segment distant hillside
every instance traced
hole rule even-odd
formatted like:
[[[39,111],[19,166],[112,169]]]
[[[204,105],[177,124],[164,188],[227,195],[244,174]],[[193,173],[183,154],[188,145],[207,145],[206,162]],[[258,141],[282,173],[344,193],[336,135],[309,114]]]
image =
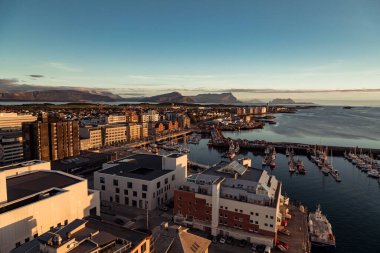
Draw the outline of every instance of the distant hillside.
[[[290,98],[286,99],[284,99],[276,98],[269,102],[271,104],[296,104],[296,102]]]
[[[240,103],[232,93],[210,94],[201,94],[194,96],[184,96],[178,92],[173,92],[150,97],[130,98],[126,99],[127,101],[140,102],[164,103],[220,103],[224,104],[235,103]]]
[[[83,102],[90,101],[88,102],[99,101],[109,102],[116,101],[121,101],[125,99],[117,95],[107,92],[93,92],[82,90],[40,90],[38,91],[18,91],[12,92],[4,91],[0,91],[0,101],[33,101],[56,102]]]

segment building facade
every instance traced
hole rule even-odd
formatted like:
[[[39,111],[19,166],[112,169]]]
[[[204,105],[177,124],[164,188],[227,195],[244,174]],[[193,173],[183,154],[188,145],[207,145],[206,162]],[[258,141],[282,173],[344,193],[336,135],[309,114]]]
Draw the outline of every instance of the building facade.
[[[81,140],[81,150],[96,149],[98,149],[102,147],[102,129],[99,127],[80,127],[79,132],[79,133]]]
[[[102,169],[94,173],[94,188],[100,191],[101,200],[107,203],[114,203],[122,205],[132,206],[138,208],[152,210],[156,208],[160,205],[167,202],[173,198],[174,189],[184,183],[187,175],[187,155],[173,154],[165,156],[150,154],[136,154],[117,161],[110,162],[104,164]]]
[[[122,143],[127,141],[127,134],[126,136],[127,126],[125,125],[112,125],[114,126],[109,125],[107,126],[105,126],[102,128],[103,144],[104,145],[106,146],[118,143]]]
[[[75,219],[82,218],[91,214],[100,215],[99,192],[88,189],[87,180],[73,175],[57,171],[45,170],[34,170],[33,167],[30,171],[23,166],[20,166],[17,172],[17,168],[12,169],[13,176],[7,176],[5,171],[0,171],[0,252],[10,252],[12,249],[32,240],[56,226],[67,224]]]
[[[233,237],[240,240],[243,239],[253,243],[262,244],[273,246],[277,238],[277,226],[279,226],[281,221],[280,205],[281,193],[281,184],[274,176],[270,176],[265,170],[251,168],[249,162],[244,166],[236,161],[229,163],[223,162],[199,174],[195,174],[187,178],[186,183],[176,190],[174,196],[174,210],[175,220],[188,224],[196,228],[210,232],[214,236],[220,235]]]
[[[77,121],[56,121],[54,122],[39,121],[31,123],[24,123],[22,128],[23,138],[23,144],[24,156],[26,160],[36,159],[40,160],[51,161],[62,159],[68,157],[75,156],[80,154],[79,125]]]
[[[122,124],[127,122],[126,115],[110,115],[105,117],[105,123],[108,124]]]

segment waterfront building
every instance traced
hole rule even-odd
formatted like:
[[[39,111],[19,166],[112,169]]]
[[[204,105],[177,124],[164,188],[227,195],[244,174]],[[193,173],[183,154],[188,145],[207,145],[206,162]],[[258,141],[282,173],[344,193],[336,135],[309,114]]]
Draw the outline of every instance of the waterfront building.
[[[128,124],[127,128],[126,129],[127,141],[131,142],[134,141],[139,140],[141,137],[141,126],[140,124],[136,124],[132,123],[133,124]]]
[[[159,114],[154,110],[149,110],[146,112],[141,113],[140,118],[140,122],[143,123],[151,122],[155,122],[159,121]]]
[[[127,126],[125,125],[107,125],[109,126],[104,126],[102,129],[103,141],[103,145],[107,146],[112,145],[118,143],[122,143],[127,141],[127,134],[126,136]]]
[[[83,219],[76,219],[68,224],[58,226],[53,228],[29,242],[11,251],[11,253],[36,253],[45,252],[54,253],[83,252],[96,252],[119,253],[123,252],[142,253],[150,253],[152,245],[152,236],[139,231],[129,229],[96,219],[90,217]]]
[[[90,127],[86,126],[88,127],[80,127],[79,132],[80,138],[81,138],[80,142],[81,146],[81,150],[96,149],[98,149],[102,147],[102,131],[101,127]]]
[[[87,180],[64,172],[47,170],[45,162],[40,162],[32,161],[33,164],[24,166],[21,164],[0,172],[0,252],[10,252],[13,248],[21,246],[24,243],[30,241],[54,227],[69,223],[76,219],[85,217],[91,214],[100,215],[99,204],[99,192],[88,189]],[[14,175],[7,176],[10,172]]]
[[[154,135],[161,134],[165,129],[164,124],[161,122],[149,122],[148,125],[148,129],[149,135],[156,136]]]
[[[183,129],[187,129],[191,127],[190,120],[190,118],[188,116],[184,115],[180,115],[178,118],[178,127]]]
[[[141,132],[140,130],[141,135],[141,139],[144,139],[148,137],[149,135],[148,127],[148,123],[141,123]]]
[[[24,123],[22,127],[24,156],[26,160],[36,159],[48,161],[52,161],[62,159],[68,157],[80,155],[79,126],[77,121],[50,120],[44,119],[31,123]]]
[[[187,155],[179,154],[173,154],[165,156],[150,154],[137,154],[115,161],[103,164],[102,169],[94,173],[94,188],[100,191],[101,201],[108,203],[114,203],[144,209],[152,210],[173,198],[174,189],[184,183],[187,176]]]
[[[122,124],[127,122],[127,120],[126,115],[109,115],[105,117],[105,123],[108,124]]]
[[[202,173],[192,175],[187,178],[186,183],[175,190],[174,197],[174,213],[176,221],[191,225],[196,228],[210,232],[214,236],[220,235],[231,236],[237,239],[245,239],[252,243],[264,244],[272,247],[277,238],[277,228],[281,221],[280,205],[281,193],[281,184],[275,177],[270,175],[265,170],[250,168],[250,160],[245,160],[245,164],[241,164],[237,161],[229,162],[222,162],[213,167],[206,170]]]

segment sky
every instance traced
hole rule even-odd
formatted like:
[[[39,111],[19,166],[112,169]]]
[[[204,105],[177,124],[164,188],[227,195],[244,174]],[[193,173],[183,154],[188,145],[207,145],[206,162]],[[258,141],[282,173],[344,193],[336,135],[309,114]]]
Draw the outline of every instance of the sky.
[[[187,94],[231,91],[242,100],[290,97],[300,100],[380,100],[380,1],[374,0],[292,0],[286,1],[272,0],[196,1],[179,0],[97,1],[75,0],[59,1],[52,0],[38,1],[0,0],[0,79],[15,79],[18,84],[57,86],[68,86],[105,89],[124,96],[147,96],[175,90]],[[256,92],[269,88],[272,92]],[[367,89],[379,89],[374,92]],[[355,90],[349,92],[340,90]]]

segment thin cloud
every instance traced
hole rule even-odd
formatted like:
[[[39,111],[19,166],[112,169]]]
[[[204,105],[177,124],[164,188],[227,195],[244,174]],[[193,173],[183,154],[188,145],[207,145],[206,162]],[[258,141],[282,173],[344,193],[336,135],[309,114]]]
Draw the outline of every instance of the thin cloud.
[[[83,71],[79,68],[74,67],[70,66],[65,63],[59,62],[50,62],[46,65],[48,66],[62,71],[70,72],[74,72],[76,73],[81,72]]]

